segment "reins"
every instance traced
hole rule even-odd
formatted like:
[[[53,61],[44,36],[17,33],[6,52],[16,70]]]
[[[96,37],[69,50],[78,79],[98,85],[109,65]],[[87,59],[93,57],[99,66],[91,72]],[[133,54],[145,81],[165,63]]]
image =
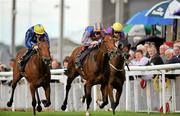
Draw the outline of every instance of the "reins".
[[[109,60],[109,64],[114,70],[119,71],[119,72],[125,70],[123,69],[119,69],[115,67],[112,63],[111,64]]]

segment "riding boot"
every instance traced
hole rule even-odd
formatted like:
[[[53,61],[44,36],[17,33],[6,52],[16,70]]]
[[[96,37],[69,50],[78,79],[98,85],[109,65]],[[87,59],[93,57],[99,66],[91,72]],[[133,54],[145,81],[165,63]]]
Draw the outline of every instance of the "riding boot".
[[[20,66],[20,71],[23,72],[24,72],[25,66],[27,62],[33,54],[35,54],[36,51],[31,49],[28,49],[25,53],[20,59],[18,62]]]
[[[77,57],[75,63],[76,68],[80,68],[82,65],[83,60],[87,55],[88,54],[90,53],[92,49],[88,48],[88,49],[81,51],[79,55]]]
[[[81,66],[81,60],[82,62],[81,57],[82,52],[83,54],[83,49],[77,56],[75,62],[75,66],[76,68],[80,68]]]

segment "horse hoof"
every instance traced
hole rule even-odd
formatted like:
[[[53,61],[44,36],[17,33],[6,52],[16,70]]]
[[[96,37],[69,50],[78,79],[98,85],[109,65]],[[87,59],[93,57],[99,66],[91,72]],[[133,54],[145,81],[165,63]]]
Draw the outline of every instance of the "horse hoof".
[[[113,110],[113,115],[115,115],[115,110]]]
[[[10,107],[12,106],[12,102],[8,101],[10,102],[7,102],[7,106]]]
[[[41,100],[42,104],[43,102],[44,107],[49,107],[51,104],[51,102],[49,102],[46,100]]]
[[[46,102],[44,105],[44,107],[48,107],[52,104],[50,102]]]
[[[86,112],[86,116],[90,116],[90,113],[88,112]]]
[[[37,107],[37,111],[40,112],[42,111],[42,108],[39,104]]]
[[[100,105],[99,108],[102,109],[104,108],[104,105]]]
[[[61,108],[64,112],[66,109],[66,105],[62,105]]]
[[[112,108],[108,108],[108,111],[111,111],[109,112],[113,111]]]

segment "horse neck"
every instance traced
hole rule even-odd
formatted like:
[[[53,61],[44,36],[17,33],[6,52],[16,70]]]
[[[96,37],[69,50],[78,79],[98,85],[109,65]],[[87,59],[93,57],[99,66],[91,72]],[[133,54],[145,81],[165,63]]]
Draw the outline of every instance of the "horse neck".
[[[45,70],[46,68],[45,64],[42,62],[42,59],[39,53],[39,52],[35,55],[34,56],[36,60],[34,64],[39,68],[37,69]]]
[[[118,55],[114,57],[115,58],[110,59],[110,61],[116,68],[121,69],[124,67],[124,57],[123,59],[121,55]]]
[[[97,66],[99,66],[103,67],[104,62],[105,58],[105,53],[106,51],[105,50],[101,50],[101,47],[100,47],[97,53],[96,59],[98,59],[96,60],[100,62],[97,62]]]

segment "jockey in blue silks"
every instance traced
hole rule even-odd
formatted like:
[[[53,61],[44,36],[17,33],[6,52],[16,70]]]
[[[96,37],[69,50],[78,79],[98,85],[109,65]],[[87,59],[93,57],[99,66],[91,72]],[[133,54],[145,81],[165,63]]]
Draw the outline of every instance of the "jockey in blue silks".
[[[101,41],[104,35],[104,27],[102,23],[95,23],[94,26],[90,26],[86,27],[85,32],[83,34],[82,43],[82,47],[81,47],[82,49],[78,56],[77,57],[75,63],[76,68],[80,68],[81,67],[81,63],[87,54],[89,54],[94,47],[98,45]]]
[[[25,37],[25,45],[28,50],[25,53],[20,59],[18,62],[19,63],[21,72],[24,72],[24,70],[26,63],[32,55],[34,55],[38,49],[37,40],[37,38],[42,39],[46,39],[48,42],[49,44],[49,39],[48,34],[45,32],[44,28],[41,24],[37,24],[37,25],[30,27],[27,31]]]

